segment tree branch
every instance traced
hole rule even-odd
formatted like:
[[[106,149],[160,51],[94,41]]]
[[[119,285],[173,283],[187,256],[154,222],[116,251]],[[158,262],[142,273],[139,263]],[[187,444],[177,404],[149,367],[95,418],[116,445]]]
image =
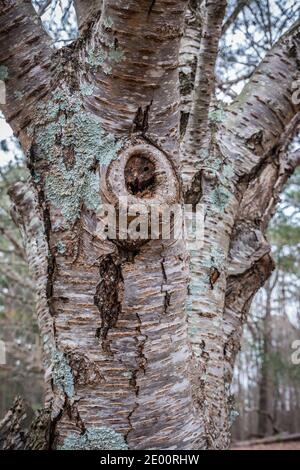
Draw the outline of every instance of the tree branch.
[[[28,262],[33,279],[35,283],[36,297],[36,307],[38,323],[43,340],[46,389],[46,393],[45,402],[48,403],[51,398],[51,389],[49,369],[51,362],[51,344],[53,344],[53,320],[50,313],[48,300],[49,288],[48,279],[49,273],[48,269],[49,265],[49,247],[45,229],[45,222],[41,213],[37,194],[31,184],[18,182],[11,186],[9,190],[9,195],[13,203],[11,212],[14,221],[21,229],[25,244]]]
[[[215,1],[207,2],[204,21],[202,28],[202,35],[194,88],[194,93],[192,107],[190,113],[185,136],[181,148],[181,154],[183,165],[183,179],[185,183],[189,181],[190,175],[194,173],[195,163],[205,142],[208,138],[208,117],[211,100],[215,87],[215,66],[218,50],[219,41],[221,36],[221,29],[226,7],[227,1],[213,0]]]
[[[253,1],[254,0],[237,0],[236,5],[234,9],[230,15],[228,17],[224,23],[222,29],[222,35],[224,35],[230,27],[232,25],[233,25],[236,19],[243,9]]]
[[[300,163],[300,150],[292,152],[287,152],[287,146],[297,130],[299,119],[299,112],[287,127],[280,140],[281,144],[277,151],[277,158],[272,158],[266,162],[255,179],[251,181],[242,199],[235,225],[229,253],[229,258],[226,299],[224,313],[224,328],[227,339],[227,347],[225,357],[228,367],[228,380],[231,380],[234,363],[243,330],[243,325],[246,321],[252,300],[255,294],[270,276],[275,264],[270,255],[271,247],[264,235],[270,221],[275,212],[276,206],[279,200],[279,196],[289,177]]]
[[[299,104],[293,101],[293,86],[299,76],[300,36],[300,21],[297,21],[294,25],[277,43],[269,52],[249,81],[242,92],[226,113],[218,138],[225,153],[234,166],[238,178],[243,183],[242,177],[249,180],[262,162],[279,142],[284,131],[299,109]]]
[[[202,21],[200,7],[201,2],[197,0],[195,8],[191,8],[191,3],[189,3],[185,16],[185,24],[184,33],[181,41],[179,59],[180,67],[179,71],[180,81],[181,103],[181,112],[188,116],[191,107],[194,84],[201,39],[201,25]]]
[[[43,28],[40,20],[32,6],[30,1],[9,0],[0,0],[0,41],[2,45],[0,52],[1,78],[5,84],[6,103],[1,108],[7,120],[11,125],[16,135],[21,138],[32,118],[34,108],[39,100],[46,92],[50,84],[51,74],[50,68],[52,51],[51,46],[51,40]]]
[[[34,285],[32,281],[24,278],[15,271],[11,269],[8,265],[6,265],[2,267],[0,263],[0,273],[14,283],[18,284],[21,287],[32,290],[34,289]]]
[[[18,242],[5,228],[5,227],[0,226],[0,232],[2,236],[3,236],[13,245],[14,249],[18,256],[19,256],[24,260],[26,259],[26,255],[24,250],[23,248]]]

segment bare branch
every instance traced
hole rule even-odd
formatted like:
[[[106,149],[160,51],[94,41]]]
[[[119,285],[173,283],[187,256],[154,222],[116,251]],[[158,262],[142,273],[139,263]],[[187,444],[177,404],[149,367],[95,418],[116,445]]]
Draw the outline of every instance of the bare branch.
[[[13,270],[6,264],[7,265],[3,266],[2,267],[0,263],[0,273],[13,282],[24,288],[32,290],[34,289],[34,285],[32,281],[28,279],[25,278],[17,273],[17,271]]]
[[[34,189],[30,184],[17,182],[9,188],[9,194],[13,203],[12,210],[12,216],[15,222],[21,229],[24,239],[29,267],[34,281],[37,295],[37,300],[36,307],[38,322],[42,336],[47,339],[47,344],[44,345],[44,356],[45,364],[49,363],[49,352],[48,344],[52,342],[53,328],[53,324],[49,309],[47,293],[48,283],[48,266],[49,250],[48,241],[46,237],[43,217],[38,202],[38,197]],[[49,399],[49,377],[46,381],[46,403]]]
[[[294,25],[277,43],[269,52],[249,81],[240,95],[230,107],[225,116],[218,139],[235,168],[238,177],[250,178],[257,168],[279,142],[283,133],[299,109],[299,105],[293,98],[293,87],[299,76],[300,36],[300,24],[298,20]]]
[[[287,146],[297,129],[299,121],[299,112],[287,127],[280,140],[282,146],[278,148],[277,155],[265,163],[258,175],[248,186],[243,196],[234,229],[229,255],[227,290],[224,317],[227,340],[227,353],[225,357],[227,361],[229,381],[231,379],[233,365],[242,333],[243,325],[246,321],[253,296],[269,277],[274,267],[274,263],[270,254],[271,248],[264,234],[275,211],[279,196],[289,177],[300,163],[300,150],[286,153]]]
[[[223,25],[222,30],[222,35],[226,33],[226,32],[235,21],[238,16],[246,6],[250,4],[253,0],[237,0],[236,5],[233,11],[226,20]]]
[[[5,237],[13,246],[14,248],[16,253],[24,260],[26,259],[26,256],[25,251],[21,245],[18,242],[4,227],[0,226],[0,231],[1,235]]]

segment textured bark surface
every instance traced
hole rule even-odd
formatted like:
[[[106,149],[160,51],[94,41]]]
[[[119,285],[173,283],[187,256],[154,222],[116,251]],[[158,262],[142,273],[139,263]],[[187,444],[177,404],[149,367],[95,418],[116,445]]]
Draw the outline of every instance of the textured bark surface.
[[[0,59],[7,89],[7,103],[3,111],[26,151],[32,181],[26,185],[17,184],[11,190],[14,218],[23,230],[29,261],[37,287],[37,312],[44,349],[47,410],[33,424],[30,448],[98,449],[199,449],[228,447],[230,438],[230,383],[244,323],[254,294],[270,275],[273,265],[265,232],[283,185],[299,161],[299,154],[287,155],[280,140],[296,118],[300,108],[292,103],[292,86],[299,72],[299,24],[295,25],[271,50],[237,100],[225,111],[213,106],[214,72],[226,2],[206,1],[201,15],[201,35],[197,36],[200,22],[196,12],[183,0],[144,0],[89,2],[78,0],[75,4],[80,30],[79,40],[55,53],[28,2],[0,0],[0,38],[9,43],[8,49],[1,49]],[[119,232],[115,240],[102,239],[105,218],[99,207],[100,202],[111,203],[120,214],[119,197],[127,197],[129,204],[167,204],[205,204],[204,243],[202,249],[188,252],[183,240],[123,240]],[[179,44],[181,73],[191,78],[184,105],[186,131],[180,147]],[[33,432],[40,418],[42,437]],[[186,59],[189,70],[181,69]]]

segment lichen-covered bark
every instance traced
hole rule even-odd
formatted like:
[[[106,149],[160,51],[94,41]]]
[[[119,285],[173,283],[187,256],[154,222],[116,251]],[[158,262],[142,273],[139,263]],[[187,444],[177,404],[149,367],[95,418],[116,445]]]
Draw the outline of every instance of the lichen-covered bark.
[[[101,239],[99,229],[101,218],[97,211],[101,200],[116,205],[118,196],[127,195],[131,202],[147,202],[143,192],[134,194],[126,176],[125,166],[131,155],[145,155],[157,173],[156,184],[151,190],[151,202],[180,203],[180,176],[178,172],[179,122],[178,49],[182,28],[185,3],[167,0],[151,7],[148,1],[130,2],[104,1],[101,16],[96,17],[84,46],[82,39],[70,49],[58,54],[59,67],[49,93],[36,107],[27,135],[29,143],[28,162],[42,218],[40,229],[45,231],[47,266],[47,276],[40,276],[39,290],[41,299],[46,300],[45,312],[50,331],[46,331],[42,320],[41,333],[44,338],[45,354],[49,359],[51,384],[47,403],[51,411],[50,446],[56,448],[175,448],[194,448],[202,444],[202,427],[193,405],[190,380],[190,351],[185,314],[185,300],[187,285],[187,261],[183,242],[153,240],[143,244],[116,243]],[[24,193],[17,186],[13,192],[18,214],[22,213]],[[27,235],[28,220],[23,217],[21,223]],[[35,264],[39,255],[29,247]],[[63,76],[59,73],[62,66],[69,72]],[[119,181],[111,185],[117,175]]]
[[[206,206],[204,243],[201,251],[191,251],[191,265],[183,240],[142,240],[103,239],[101,232],[106,223],[99,203],[110,203],[119,211],[118,197],[127,196],[129,204],[179,204],[183,202],[179,155],[180,104],[178,58],[187,1],[107,0],[90,4],[93,20],[83,14],[83,0],[75,3],[82,33],[77,42],[52,55],[49,43],[27,2],[9,2],[2,0],[3,9],[0,15],[0,35],[11,38],[9,55],[1,52],[1,69],[8,87],[8,101],[3,110],[26,150],[31,179],[30,186],[15,185],[11,192],[16,220],[23,230],[38,292],[38,316],[44,347],[47,389],[45,417],[49,417],[50,423],[43,425],[44,444],[33,434],[32,447],[72,449],[190,449],[223,448],[229,445],[230,380],[244,320],[254,293],[269,275],[273,265],[264,232],[283,184],[299,160],[298,154],[285,158],[277,152],[283,132],[299,110],[292,102],[292,84],[298,75],[299,25],[295,26],[270,52],[236,102],[225,112],[209,107],[213,90],[214,68],[226,2],[206,2],[195,90],[196,96],[182,149],[185,201],[194,205],[201,201]],[[14,113],[15,99],[21,92],[29,105]],[[16,74],[18,62],[27,66]]]

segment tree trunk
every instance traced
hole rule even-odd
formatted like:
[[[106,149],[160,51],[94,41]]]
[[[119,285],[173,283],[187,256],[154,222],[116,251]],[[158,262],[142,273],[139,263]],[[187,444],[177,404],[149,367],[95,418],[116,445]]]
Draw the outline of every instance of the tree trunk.
[[[31,54],[34,30],[38,24],[29,4],[1,0],[0,33],[3,37],[17,24],[18,42],[11,45],[11,54],[0,56],[7,70],[7,104],[2,108],[26,151],[31,177],[30,186],[17,185],[11,190],[15,218],[23,230],[38,291],[38,318],[44,346],[45,379],[47,384],[46,405],[51,413],[48,447],[68,449],[199,449],[228,447],[230,439],[230,385],[235,357],[239,348],[241,332],[253,295],[269,275],[273,266],[264,232],[289,168],[282,171],[269,157],[278,145],[280,135],[298,110],[292,103],[291,85],[297,74],[297,59],[292,51],[299,48],[299,34],[296,25],[272,50],[239,99],[223,114],[217,110],[210,118],[208,112],[213,89],[214,68],[226,2],[208,2],[198,64],[205,72],[204,78],[196,72],[195,99],[186,130],[186,139],[180,147],[180,131],[178,57],[187,1],[109,0],[94,3],[93,21],[84,27],[84,18],[80,19],[82,35],[75,43],[53,54],[40,29],[36,36],[39,65]],[[188,251],[185,240],[169,238],[138,240],[104,237],[106,218],[100,203],[110,204],[121,217],[120,197],[140,207],[189,203],[195,209],[198,203],[205,205],[204,249]],[[16,71],[21,56],[27,65],[27,73],[15,84]],[[209,86],[200,100],[199,95],[208,80]],[[81,0],[77,6],[78,16],[83,10]],[[31,104],[28,115],[24,105],[27,101]],[[138,224],[138,216],[131,216],[131,222]],[[280,85],[272,79],[280,75]]]
[[[265,287],[266,293],[266,300],[265,315],[263,321],[263,336],[262,359],[261,369],[260,374],[261,374],[259,386],[259,411],[258,434],[263,437],[271,435],[273,432],[273,402],[272,367],[271,361],[272,345],[272,337],[271,314],[271,301],[272,289],[269,281]]]

